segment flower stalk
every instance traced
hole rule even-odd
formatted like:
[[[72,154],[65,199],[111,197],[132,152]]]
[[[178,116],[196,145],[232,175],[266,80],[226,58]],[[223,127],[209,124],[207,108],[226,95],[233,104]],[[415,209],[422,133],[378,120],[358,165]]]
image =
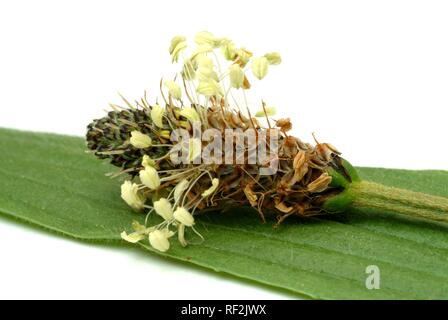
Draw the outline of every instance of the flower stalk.
[[[361,208],[375,208],[387,212],[393,212],[414,217],[427,219],[433,221],[448,222],[448,200],[447,198],[391,187],[376,183],[365,181],[353,185],[350,189],[353,199],[352,207]]]

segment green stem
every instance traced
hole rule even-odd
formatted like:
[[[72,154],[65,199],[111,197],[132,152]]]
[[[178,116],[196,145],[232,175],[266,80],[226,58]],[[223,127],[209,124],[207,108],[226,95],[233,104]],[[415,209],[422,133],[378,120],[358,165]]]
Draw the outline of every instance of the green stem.
[[[349,192],[351,194],[352,204],[355,207],[375,208],[394,212],[405,215],[437,221],[448,222],[448,198],[440,197],[417,192],[390,187],[375,183],[366,181],[362,181],[351,185]]]

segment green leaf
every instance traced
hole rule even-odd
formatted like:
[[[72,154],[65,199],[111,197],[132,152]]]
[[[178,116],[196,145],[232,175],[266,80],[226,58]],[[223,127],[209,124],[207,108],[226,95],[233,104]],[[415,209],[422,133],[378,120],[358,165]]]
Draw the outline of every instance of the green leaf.
[[[203,243],[183,248],[176,244],[164,255],[221,272],[315,298],[368,298],[394,298],[448,299],[448,226],[400,216],[391,213],[372,210],[356,210],[327,217],[307,219],[290,218],[279,229],[272,229],[273,222],[262,224],[258,216],[249,210],[239,208],[225,212],[206,213],[199,218],[198,229],[206,239]],[[132,220],[144,221],[144,215],[133,213],[120,198],[119,178],[113,180],[103,175],[115,169],[86,153],[83,138],[0,129],[0,212],[4,214],[68,236],[91,241],[120,241],[120,232],[129,229]],[[414,171],[367,168],[358,168],[362,178],[389,185],[448,197],[448,171]],[[381,273],[380,290],[368,290],[365,285],[366,269],[370,265],[378,266]],[[151,251],[147,244],[141,245]]]

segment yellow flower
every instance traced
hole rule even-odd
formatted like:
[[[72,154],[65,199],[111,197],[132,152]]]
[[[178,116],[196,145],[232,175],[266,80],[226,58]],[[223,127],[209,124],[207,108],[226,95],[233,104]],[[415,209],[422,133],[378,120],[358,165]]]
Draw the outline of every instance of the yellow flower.
[[[124,201],[132,208],[137,211],[141,211],[144,207],[145,200],[143,196],[141,196],[138,192],[138,185],[128,180],[122,184],[121,189],[121,196]]]
[[[169,249],[170,245],[169,238],[170,236],[170,232],[166,229],[162,230],[155,230],[149,233],[149,241],[151,246],[155,249],[162,252],[165,252]]]
[[[132,145],[137,148],[142,149],[150,147],[152,144],[152,139],[147,135],[135,130],[131,132],[130,142],[131,144]]]
[[[184,117],[192,123],[196,122],[197,121],[201,121],[200,117],[195,108],[191,107],[185,107],[180,111],[180,115]]]
[[[164,84],[168,89],[170,97],[171,96],[175,99],[180,100],[182,96],[182,92],[180,86],[175,83],[174,81],[170,80],[166,80],[165,79]]]
[[[269,65],[268,61],[266,57],[259,57],[253,59],[251,67],[252,69],[253,74],[260,80],[263,79],[266,75],[268,71],[268,67]]]
[[[152,108],[150,113],[152,121],[157,127],[162,128],[163,128],[163,116],[165,112],[165,109],[162,107],[158,105],[154,105]]]
[[[160,198],[160,199],[154,202],[154,209],[158,215],[160,215],[164,220],[168,221],[172,219],[173,217],[173,209],[171,203],[165,198]]]
[[[194,224],[194,217],[183,207],[178,207],[174,212],[174,214],[173,215],[176,220],[182,224],[188,227],[192,227]]]
[[[202,193],[202,197],[207,197],[215,192],[219,185],[219,180],[220,179],[214,178],[212,180],[212,186],[206,190]]]
[[[230,82],[232,87],[238,89],[242,87],[244,82],[244,73],[240,66],[237,64],[232,64],[229,68],[229,76]]]
[[[271,65],[277,65],[281,63],[282,62],[281,55],[277,52],[272,52],[264,55],[264,57],[269,61],[267,62]]]
[[[152,190],[157,189],[160,185],[161,184],[160,179],[158,173],[156,169],[150,166],[145,166],[144,170],[140,170],[139,175],[141,181],[144,185]]]

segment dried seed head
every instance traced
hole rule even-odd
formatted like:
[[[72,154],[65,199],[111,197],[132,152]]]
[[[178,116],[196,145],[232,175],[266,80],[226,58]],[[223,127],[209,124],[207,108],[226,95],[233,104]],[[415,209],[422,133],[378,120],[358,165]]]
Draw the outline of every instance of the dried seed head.
[[[289,118],[281,118],[276,121],[276,125],[281,131],[286,132],[291,130],[292,128],[292,124]]]
[[[319,193],[327,189],[328,185],[332,182],[332,177],[327,174],[329,173],[324,172],[315,180],[308,184],[307,188],[309,192],[315,193]]]
[[[112,105],[113,109],[104,117],[89,124],[86,138],[88,147],[99,159],[107,159],[122,170],[118,174],[129,174],[131,179],[140,180],[140,185],[127,180],[122,186],[122,199],[135,210],[141,211],[147,206],[164,219],[160,224],[150,227],[136,225],[133,233],[122,233],[122,239],[131,242],[138,242],[148,238],[152,246],[158,250],[165,251],[170,247],[169,239],[177,230],[179,243],[187,245],[185,234],[189,228],[196,233],[194,226],[196,214],[202,209],[209,206],[221,207],[230,203],[254,207],[264,219],[264,214],[276,213],[279,223],[290,215],[309,216],[325,212],[323,204],[343,191],[345,187],[331,184],[334,171],[351,183],[351,178],[337,149],[330,144],[316,142],[314,146],[286,133],[292,129],[291,119],[287,118],[278,119],[271,124],[271,118],[275,113],[275,108],[266,106],[253,117],[249,110],[244,113],[231,93],[243,93],[251,86],[242,68],[250,66],[256,78],[261,79],[266,76],[269,66],[279,64],[282,60],[278,53],[272,52],[257,58],[246,48],[236,48],[232,41],[216,37],[209,32],[200,32],[195,39],[198,46],[189,57],[180,61],[180,72],[183,88],[171,80],[164,81],[161,89],[165,105],[151,104],[144,98],[134,104],[124,100],[128,108]],[[169,50],[173,60],[181,59],[180,53],[186,48],[185,37],[178,36],[173,39]],[[197,128],[202,130],[212,129],[221,134],[211,139],[200,139],[195,134]],[[215,62],[215,49],[219,49],[227,63],[224,74]],[[171,150],[180,150],[188,161],[176,162],[171,157]],[[263,145],[267,148],[264,155],[256,153],[255,162],[249,161],[249,155]],[[181,140],[172,139],[179,128],[188,133],[188,138]],[[262,169],[269,169],[273,166],[278,169],[269,174],[262,174]],[[220,151],[212,148],[216,143],[227,146]],[[213,161],[203,163],[205,150]],[[146,199],[153,199],[152,204],[145,205]],[[163,88],[167,88],[169,95],[167,100]],[[253,132],[253,139],[245,134]],[[259,122],[256,117],[266,118]]]

